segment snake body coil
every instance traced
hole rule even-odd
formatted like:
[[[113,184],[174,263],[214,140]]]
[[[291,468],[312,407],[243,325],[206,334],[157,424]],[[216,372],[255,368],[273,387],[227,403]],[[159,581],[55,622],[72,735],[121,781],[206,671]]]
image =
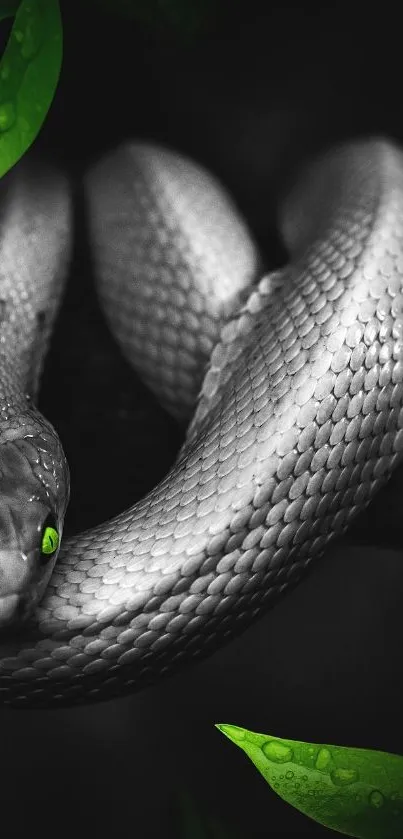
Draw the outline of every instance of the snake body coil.
[[[205,172],[174,154],[146,146],[127,146],[97,166],[87,178],[86,189],[93,247],[104,311],[124,351],[167,407],[181,418],[188,418],[198,401],[182,450],[168,475],[148,496],[114,519],[66,541],[33,622],[11,637],[0,639],[0,702],[17,706],[64,705],[107,698],[131,691],[216,646],[252,620],[292,583],[373,496],[403,455],[403,158],[399,150],[381,140],[343,146],[312,165],[284,203],[280,225],[291,256],[286,268],[263,277],[257,250],[231,202]],[[63,518],[68,491],[67,474],[57,457],[57,438],[24,395],[35,392],[48,336],[38,343],[38,312],[46,309],[45,322],[50,329],[59,301],[69,227],[69,201],[66,183],[54,179],[46,189],[10,177],[2,213],[0,296],[12,310],[0,352],[0,468],[5,447],[11,441],[31,479],[34,473]]]

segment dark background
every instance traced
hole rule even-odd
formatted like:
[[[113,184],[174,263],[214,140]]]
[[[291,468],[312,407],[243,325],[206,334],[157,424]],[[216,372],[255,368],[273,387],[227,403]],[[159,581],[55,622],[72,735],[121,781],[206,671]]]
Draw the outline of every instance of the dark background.
[[[215,3],[201,28],[191,34],[184,18],[149,14],[136,21],[102,10],[96,0],[62,1],[66,57],[53,109],[31,154],[53,160],[71,173],[76,187],[76,245],[65,309],[58,325],[42,389],[41,406],[59,430],[72,471],[72,498],[67,524],[70,532],[103,520],[139,498],[162,477],[173,460],[181,440],[180,432],[124,363],[95,306],[80,179],[88,164],[126,138],[148,138],[184,151],[212,169],[232,191],[262,247],[270,268],[285,259],[276,227],[276,205],[284,179],[309,154],[339,139],[381,133],[403,142],[401,26],[387,3],[355,12],[341,5],[316,12],[304,5],[266,3],[264,16],[255,2]],[[402,703],[403,699],[403,558],[402,473],[398,474],[358,522],[348,540],[328,552],[307,578],[240,639],[201,664],[132,698],[71,711],[33,712],[1,710],[2,826],[6,836],[20,837],[37,832],[41,837],[88,836],[179,837],[173,803],[178,790],[187,788],[205,814],[214,813],[248,839],[272,836],[324,837],[333,835],[277,798],[242,754],[214,729],[214,721],[232,722],[254,730],[307,741],[344,744],[403,753]]]

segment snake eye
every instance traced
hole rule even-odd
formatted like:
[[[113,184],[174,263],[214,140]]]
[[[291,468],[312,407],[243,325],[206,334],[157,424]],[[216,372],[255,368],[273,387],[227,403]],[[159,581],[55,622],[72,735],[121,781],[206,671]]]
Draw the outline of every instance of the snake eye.
[[[45,562],[55,553],[59,545],[59,534],[56,528],[56,523],[53,516],[49,515],[45,521],[42,529],[41,538],[41,559]]]

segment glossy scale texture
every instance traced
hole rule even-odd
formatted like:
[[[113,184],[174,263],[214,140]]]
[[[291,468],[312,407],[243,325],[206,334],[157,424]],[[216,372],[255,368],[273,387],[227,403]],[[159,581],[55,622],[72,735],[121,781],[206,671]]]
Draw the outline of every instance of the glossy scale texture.
[[[184,393],[183,408],[172,408],[178,416],[187,416],[200,385],[200,393],[184,444],[170,473],[147,497],[117,517],[62,544],[58,563],[32,626],[0,644],[0,702],[25,707],[96,701],[132,691],[220,645],[266,609],[370,500],[402,458],[403,446],[403,158],[401,152],[383,139],[339,147],[310,166],[281,207],[282,229],[290,254],[290,264],[270,275],[259,275],[260,258],[232,202],[200,168],[169,151],[142,145],[124,146],[95,167],[85,182],[93,249],[106,316],[134,364],[142,370],[146,348],[145,378],[166,405],[176,406]],[[187,386],[194,369],[196,384]]]

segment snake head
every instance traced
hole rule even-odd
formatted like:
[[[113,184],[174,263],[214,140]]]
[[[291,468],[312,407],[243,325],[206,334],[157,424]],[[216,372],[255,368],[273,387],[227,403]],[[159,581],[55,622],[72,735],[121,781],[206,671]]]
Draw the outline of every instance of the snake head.
[[[22,622],[29,618],[44,593],[58,555],[69,492],[69,476],[67,464],[59,441],[55,434],[47,430],[37,434],[29,434],[22,438],[7,440],[0,443],[0,629],[11,624]]]

